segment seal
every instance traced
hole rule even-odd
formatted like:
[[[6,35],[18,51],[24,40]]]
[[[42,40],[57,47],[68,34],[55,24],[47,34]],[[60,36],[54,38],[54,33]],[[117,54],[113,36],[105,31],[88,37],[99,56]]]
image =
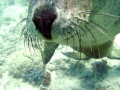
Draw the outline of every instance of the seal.
[[[46,64],[49,62],[59,44],[70,46],[72,48],[77,51],[85,54],[86,56],[94,58],[101,58],[105,56],[110,56],[112,48],[113,48],[113,44],[115,36],[120,32],[120,0],[30,0],[28,11],[28,15],[26,19],[26,25],[24,29],[23,28],[22,33],[24,33],[25,39],[25,41],[28,41],[28,45],[29,45],[30,41],[32,45],[36,45],[34,43],[37,39],[38,47],[39,45],[39,40],[40,42],[44,41],[44,51],[42,52],[43,56],[43,63]]]

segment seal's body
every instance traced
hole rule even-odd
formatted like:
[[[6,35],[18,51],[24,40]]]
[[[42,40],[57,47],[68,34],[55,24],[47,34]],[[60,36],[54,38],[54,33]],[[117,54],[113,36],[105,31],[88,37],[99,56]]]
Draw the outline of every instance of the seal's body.
[[[53,54],[55,50],[58,46],[59,44],[66,45],[71,47],[75,50],[83,53],[89,57],[98,58],[106,56],[109,56],[112,49],[112,45],[116,34],[120,32],[120,4],[120,0],[31,0],[29,5],[28,16],[26,22],[27,32],[25,35],[29,38],[33,40],[34,37],[38,39],[46,41],[45,42],[44,46],[43,59],[43,64],[47,64],[53,55]]]

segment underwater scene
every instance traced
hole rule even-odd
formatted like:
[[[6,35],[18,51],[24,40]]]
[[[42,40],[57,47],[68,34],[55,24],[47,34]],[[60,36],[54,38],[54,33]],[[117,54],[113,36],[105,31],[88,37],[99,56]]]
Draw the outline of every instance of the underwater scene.
[[[0,3],[0,90],[120,90],[120,9],[120,0],[1,0]]]

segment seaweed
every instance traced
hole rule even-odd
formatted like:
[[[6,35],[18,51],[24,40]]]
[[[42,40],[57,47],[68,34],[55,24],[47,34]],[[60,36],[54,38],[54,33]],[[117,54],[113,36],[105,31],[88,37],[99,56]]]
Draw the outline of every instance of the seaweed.
[[[83,63],[79,61],[75,62],[74,62],[70,64],[68,70],[67,68],[67,73],[66,74],[71,76],[75,76],[75,77],[80,75],[82,71],[83,68],[85,67]]]
[[[107,61],[103,60],[101,61],[103,62],[98,61],[100,62],[96,62],[92,64],[93,66],[94,75],[96,75],[96,77],[100,79],[104,79],[104,78],[108,72],[108,71],[110,68],[110,67],[107,63]]]
[[[30,69],[28,69],[24,72],[22,76],[24,81],[28,81],[29,82],[36,85],[41,85],[43,81],[46,77],[45,70],[45,68],[41,67],[37,68],[39,67],[36,68],[34,67]]]

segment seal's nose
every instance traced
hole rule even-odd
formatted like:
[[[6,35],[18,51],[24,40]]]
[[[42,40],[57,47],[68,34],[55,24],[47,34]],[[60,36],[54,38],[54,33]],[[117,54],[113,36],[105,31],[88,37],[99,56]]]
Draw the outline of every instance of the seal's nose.
[[[53,23],[55,20],[57,16],[54,12],[55,11],[47,9],[43,10],[41,10],[37,9],[39,10],[36,9],[34,14],[33,17],[33,22],[37,30],[41,33],[42,33],[43,36],[47,39],[52,39],[51,32],[52,27]]]

